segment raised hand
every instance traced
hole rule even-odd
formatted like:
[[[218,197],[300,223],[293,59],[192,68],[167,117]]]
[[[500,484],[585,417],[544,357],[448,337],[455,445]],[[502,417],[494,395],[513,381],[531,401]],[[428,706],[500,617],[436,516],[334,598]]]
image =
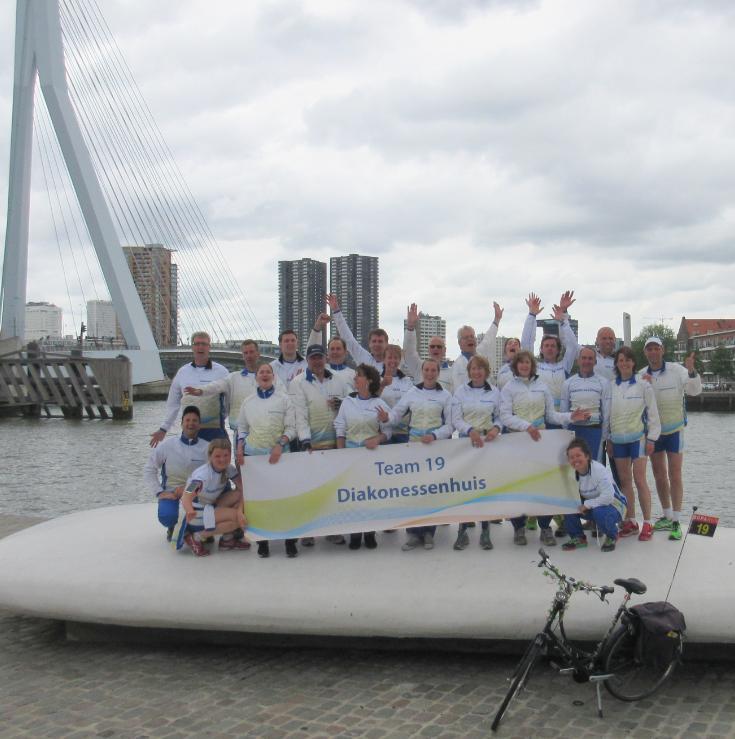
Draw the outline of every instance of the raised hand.
[[[561,322],[564,320],[566,313],[559,305],[554,305],[551,315],[554,320]]]
[[[382,407],[378,407],[376,410],[376,414],[379,422],[383,423],[387,423],[389,421],[390,417],[389,413]]]
[[[528,307],[529,313],[534,315],[538,315],[543,309],[540,297],[535,294],[536,293],[531,292],[525,302]]]
[[[412,331],[415,327],[418,321],[418,309],[416,303],[412,303],[407,309],[407,328]]]
[[[574,291],[565,291],[560,298],[559,306],[560,306],[564,313],[567,313],[569,308],[575,301],[574,295]]]
[[[315,322],[314,327],[314,331],[318,332],[322,331],[330,322],[331,318],[330,314],[324,312],[320,313]]]
[[[504,311],[497,302],[493,302],[494,314],[494,321],[496,325],[498,325],[503,315]]]
[[[326,302],[330,309],[332,314],[340,310],[340,306],[339,301],[335,293],[331,293],[326,295]]]
[[[691,352],[685,359],[683,364],[689,373],[695,372],[695,352]]]

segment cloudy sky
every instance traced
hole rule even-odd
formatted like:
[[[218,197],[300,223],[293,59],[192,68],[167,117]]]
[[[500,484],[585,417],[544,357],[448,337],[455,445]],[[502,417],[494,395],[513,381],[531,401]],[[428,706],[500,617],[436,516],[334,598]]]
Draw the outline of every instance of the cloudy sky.
[[[681,317],[735,317],[735,5],[728,1],[590,0],[430,0],[200,1],[98,0],[153,113],[252,308],[271,338],[277,331],[277,260],[358,253],[380,256],[382,325],[397,339],[408,301],[446,318],[449,334],[464,322],[484,330],[491,320],[493,299],[507,308],[501,334],[519,334],[525,311],[524,296],[534,289],[549,308],[564,289],[575,289],[581,338],[591,341],[598,326],[609,323],[620,333],[622,311],[633,314],[633,331],[660,319],[676,328]],[[32,223],[28,298],[69,304],[48,244],[49,219],[40,218]],[[0,172],[7,174],[12,91],[13,1],[0,3]],[[2,232],[4,237],[8,175],[1,174]]]

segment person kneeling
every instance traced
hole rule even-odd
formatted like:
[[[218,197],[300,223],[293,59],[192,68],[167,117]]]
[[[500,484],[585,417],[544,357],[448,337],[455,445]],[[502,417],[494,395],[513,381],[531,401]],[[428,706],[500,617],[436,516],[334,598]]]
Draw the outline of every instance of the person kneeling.
[[[248,549],[250,544],[234,535],[244,531],[246,524],[243,508],[242,482],[240,473],[234,465],[230,464],[231,446],[228,439],[215,439],[208,445],[208,463],[197,468],[188,479],[181,501],[183,510],[176,527],[172,541],[176,549],[180,549],[185,542],[197,557],[206,556],[211,552],[203,545],[202,538],[220,535],[219,550]],[[235,486],[232,490],[231,483]]]
[[[578,437],[570,442],[567,448],[567,457],[577,479],[582,503],[577,514],[568,514],[564,515],[565,525],[571,539],[562,546],[563,550],[570,551],[587,547],[587,539],[583,532],[581,517],[592,519],[599,532],[605,535],[605,540],[601,548],[605,552],[614,551],[618,535],[618,528],[626,508],[626,500],[613,479],[611,472],[601,464],[591,458],[591,452],[587,442]]]

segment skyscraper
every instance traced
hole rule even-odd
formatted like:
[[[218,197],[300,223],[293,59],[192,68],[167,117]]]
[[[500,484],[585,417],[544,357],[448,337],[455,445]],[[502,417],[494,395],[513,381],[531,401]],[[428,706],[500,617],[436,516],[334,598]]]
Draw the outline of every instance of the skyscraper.
[[[114,339],[118,333],[116,313],[112,301],[106,300],[87,300],[87,338],[110,339]]]
[[[362,346],[367,347],[369,330],[379,326],[378,293],[378,258],[353,254],[341,257],[330,258],[330,292],[337,294],[345,318],[355,337]],[[332,323],[332,335],[337,334]]]
[[[62,338],[62,309],[54,304],[46,302],[27,302],[25,309],[25,325],[24,342],[35,341],[47,338]]]
[[[417,351],[422,359],[426,359],[429,355],[428,351],[430,338],[436,336],[440,337],[446,341],[446,320],[439,316],[432,316],[419,311],[418,322],[416,326]],[[404,332],[406,328],[407,322],[404,318]]]
[[[178,296],[177,267],[171,260],[172,251],[160,244],[146,244],[142,246],[123,246],[123,250],[155,340],[159,348],[177,345],[178,335]]]
[[[305,344],[317,316],[325,310],[325,296],[327,292],[327,264],[308,258],[298,260],[278,261],[279,314],[279,333],[288,329],[295,330],[299,340],[299,348],[302,353],[306,350]]]

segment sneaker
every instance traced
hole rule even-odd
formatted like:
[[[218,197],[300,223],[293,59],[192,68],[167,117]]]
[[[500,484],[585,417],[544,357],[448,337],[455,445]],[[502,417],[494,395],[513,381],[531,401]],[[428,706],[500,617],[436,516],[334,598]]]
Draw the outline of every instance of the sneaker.
[[[672,520],[664,516],[656,520],[653,526],[654,531],[671,531],[673,527],[674,523]]]
[[[364,544],[367,549],[376,549],[377,547],[376,535],[375,532],[366,532],[364,535]]]
[[[425,533],[423,539],[423,545],[425,550],[430,550],[434,548],[434,541],[433,534],[429,533]]]
[[[616,539],[608,536],[606,536],[605,540],[601,547],[601,552],[610,552],[615,550],[616,546]]]
[[[301,545],[305,547],[313,547],[315,542],[314,537],[303,537],[301,540]]]
[[[493,545],[490,536],[490,531],[486,529],[481,532],[479,543],[480,547],[484,550],[493,550]]]
[[[362,533],[354,533],[350,535],[349,544],[349,550],[356,550],[360,549],[362,542]]]
[[[167,532],[166,538],[167,542],[171,542],[175,526],[170,526],[172,527],[168,527]]]
[[[407,539],[405,543],[401,547],[402,551],[409,551],[414,549],[421,544],[421,540],[418,535],[413,534],[409,534]]]
[[[465,549],[469,544],[469,538],[466,530],[462,529],[458,533],[458,535],[452,549],[460,551]]]
[[[250,543],[243,539],[237,539],[233,537],[226,539],[223,537],[219,539],[218,550],[230,551],[231,550],[249,550],[251,547]]]
[[[638,537],[638,541],[649,541],[652,537],[654,532],[653,527],[650,523],[644,523]]]
[[[526,530],[533,531],[537,530],[538,526],[537,517],[528,517],[526,523]]]
[[[584,536],[580,537],[571,537],[568,542],[564,543],[562,546],[562,551],[574,551],[578,549],[582,549],[588,546],[587,538]]]
[[[204,545],[201,541],[195,539],[192,534],[186,534],[183,541],[187,544],[194,554],[194,555],[198,557],[202,557],[209,556],[210,552]]]
[[[523,546],[527,545],[527,541],[525,533],[525,528],[521,527],[514,531],[514,544]]]
[[[286,554],[288,558],[296,558],[298,555],[298,551],[296,545],[296,540],[287,539],[285,545]]]
[[[232,532],[234,537],[236,541],[243,542],[245,546],[237,547],[239,549],[251,549],[251,544],[245,537],[244,529],[240,528]]]
[[[260,558],[269,558],[269,541],[259,541],[258,544],[258,549],[257,553]]]
[[[552,530],[550,527],[541,529],[540,538],[541,544],[544,546],[556,546],[556,540]]]
[[[676,521],[672,521],[672,527],[668,537],[669,540],[676,541],[681,540],[682,536],[681,525],[680,527],[680,522]]]
[[[619,537],[627,537],[633,535],[639,531],[639,526],[636,520],[626,519],[619,528]]]

